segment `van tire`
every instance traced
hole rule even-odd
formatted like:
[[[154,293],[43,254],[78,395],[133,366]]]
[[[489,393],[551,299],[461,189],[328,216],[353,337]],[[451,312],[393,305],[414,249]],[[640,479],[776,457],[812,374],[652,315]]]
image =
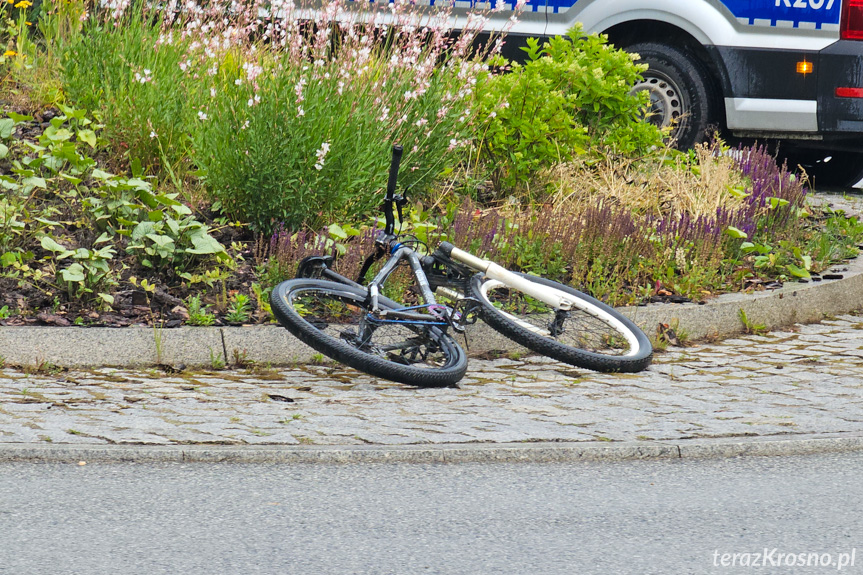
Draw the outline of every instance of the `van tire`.
[[[640,63],[646,63],[650,67],[642,74],[643,79],[633,87],[632,92],[648,91],[651,99],[651,122],[663,128],[673,126],[669,137],[676,148],[688,149],[708,138],[716,116],[715,97],[710,77],[700,61],[679,48],[653,42],[631,44],[624,49],[628,52],[640,54]]]

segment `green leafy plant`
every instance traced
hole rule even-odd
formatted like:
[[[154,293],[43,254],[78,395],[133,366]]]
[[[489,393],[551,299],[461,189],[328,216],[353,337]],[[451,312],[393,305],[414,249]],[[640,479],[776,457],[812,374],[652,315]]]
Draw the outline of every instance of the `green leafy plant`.
[[[208,306],[202,305],[201,297],[197,295],[188,298],[186,303],[189,315],[187,322],[189,325],[198,326],[212,326],[215,322],[215,316],[207,311]]]
[[[745,333],[749,334],[760,335],[768,332],[769,331],[765,323],[756,323],[750,320],[744,310],[741,307],[738,311],[738,316],[743,326]]]
[[[186,273],[204,258],[213,258],[224,264],[229,264],[231,259],[226,250],[210,233],[209,227],[192,215],[191,209],[177,199],[178,193],[157,193],[153,191],[152,184],[138,177],[128,178],[116,176],[100,170],[94,170],[92,175],[103,183],[97,188],[98,194],[85,199],[83,203],[97,228],[109,234],[118,234],[129,238],[127,251],[135,255],[144,267],[159,269],[171,269],[178,273]]]
[[[71,35],[59,42],[62,76],[65,92],[81,106],[102,112],[107,127],[106,134],[118,151],[127,150],[132,157],[139,158],[147,165],[179,166],[188,154],[188,127],[194,102],[190,101],[189,76],[184,70],[190,57],[189,46],[197,39],[181,34],[184,22],[178,22],[172,28],[170,11],[160,8],[152,12],[143,13],[145,3],[133,3],[110,10],[97,11],[84,23],[83,33]],[[171,42],[159,42],[163,33],[172,38]]]
[[[225,320],[230,323],[242,324],[249,321],[252,307],[250,297],[247,295],[237,293],[230,301],[227,313],[225,315]]]
[[[212,369],[216,370],[220,370],[225,368],[225,360],[221,354],[214,352],[212,348],[209,349],[210,359],[210,364]]]
[[[272,288],[270,287],[266,288],[258,283],[254,283],[250,286],[255,297],[258,311],[261,321],[269,321],[272,317],[272,311],[269,299]]]
[[[67,249],[48,236],[43,236],[41,242],[42,249],[55,253],[54,259],[58,261],[68,258],[74,259],[73,263],[57,272],[58,281],[65,286],[70,297],[75,298],[85,297],[89,294],[95,294],[107,304],[113,303],[114,297],[102,291],[117,284],[110,266],[110,260],[115,256],[115,251],[111,245],[96,249],[79,248],[74,250]],[[107,240],[101,236],[96,243],[101,243]]]
[[[477,90],[477,103],[484,126],[479,145],[480,159],[491,167],[495,190],[531,186],[540,172],[570,159],[599,142],[622,154],[643,154],[652,147],[662,147],[662,132],[642,119],[646,103],[645,94],[631,94],[630,90],[644,68],[634,63],[630,55],[607,44],[606,38],[595,34],[585,35],[579,25],[568,30],[566,37],[555,37],[541,45],[537,39],[530,38],[526,49],[528,60],[526,65],[512,64],[512,73],[491,77]]]

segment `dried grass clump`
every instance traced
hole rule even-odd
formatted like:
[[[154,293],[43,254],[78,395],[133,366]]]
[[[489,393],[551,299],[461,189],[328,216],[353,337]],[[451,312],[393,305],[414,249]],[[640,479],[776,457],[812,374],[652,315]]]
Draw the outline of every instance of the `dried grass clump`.
[[[651,158],[625,158],[613,155],[604,155],[600,159],[585,157],[555,168],[551,181],[558,181],[552,202],[556,210],[568,213],[581,212],[587,207],[604,205],[623,206],[645,215],[661,216],[686,213],[695,218],[702,216],[715,216],[719,210],[733,210],[741,206],[748,180],[741,172],[735,159],[728,155],[720,154],[718,145],[697,145],[690,155],[670,152]]]

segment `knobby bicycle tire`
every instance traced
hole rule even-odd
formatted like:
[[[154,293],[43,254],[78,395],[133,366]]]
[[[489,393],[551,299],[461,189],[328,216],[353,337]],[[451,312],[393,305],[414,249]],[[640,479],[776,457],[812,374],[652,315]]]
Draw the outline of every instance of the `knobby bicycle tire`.
[[[638,372],[648,367],[652,358],[652,347],[647,337],[633,322],[609,306],[568,286],[541,277],[519,274],[535,283],[562,291],[572,297],[575,304],[570,311],[556,310],[496,280],[489,279],[480,273],[471,278],[471,294],[480,302],[482,319],[493,328],[518,343],[532,350],[566,363],[600,372]]]
[[[277,284],[271,295],[272,311],[280,323],[300,340],[316,350],[344,364],[377,377],[421,387],[441,387],[453,385],[463,377],[467,368],[467,358],[461,347],[438,327],[390,321],[371,321],[368,316],[367,293],[366,289],[325,280],[309,279],[294,279]],[[382,309],[393,310],[402,306],[382,296],[378,302]]]

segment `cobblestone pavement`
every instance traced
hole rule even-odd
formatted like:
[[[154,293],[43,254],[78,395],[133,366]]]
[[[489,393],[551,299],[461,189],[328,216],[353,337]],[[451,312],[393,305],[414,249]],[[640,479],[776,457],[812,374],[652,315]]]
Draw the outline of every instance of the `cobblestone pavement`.
[[[658,355],[652,368],[640,374],[600,375],[538,357],[471,360],[468,375],[455,389],[417,389],[372,378],[336,364],[302,366],[292,369],[165,373],[157,370],[103,369],[54,373],[31,373],[9,368],[0,370],[0,443],[285,444],[384,444],[555,441],[636,441],[826,433],[863,432],[863,318],[844,316],[818,325],[798,326],[791,330],[672,350]]]

